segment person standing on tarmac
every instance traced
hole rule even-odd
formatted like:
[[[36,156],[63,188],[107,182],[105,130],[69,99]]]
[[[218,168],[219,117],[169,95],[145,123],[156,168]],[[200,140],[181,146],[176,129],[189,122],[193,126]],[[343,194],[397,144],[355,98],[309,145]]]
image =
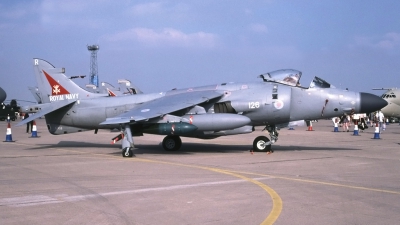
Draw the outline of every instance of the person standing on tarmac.
[[[345,114],[344,116],[343,114],[343,120],[342,124],[343,122],[342,129],[343,127],[343,132],[347,132],[345,131],[349,132],[349,125],[350,119],[349,115]]]
[[[385,131],[386,129],[386,119],[384,115],[381,111],[379,111],[380,121],[381,125],[382,123],[381,127],[382,125],[382,130]]]
[[[27,125],[26,129],[26,133],[29,133],[29,126],[31,131],[32,131],[33,123],[32,121],[26,124]],[[29,118],[29,113],[25,113],[24,116],[23,120],[24,119],[25,121],[25,119]]]
[[[383,129],[384,118],[384,114],[380,111],[378,111],[376,115],[377,119],[377,120],[379,123],[379,127],[380,131],[378,132],[380,132],[385,129]]]
[[[366,130],[368,127],[366,123],[366,118],[368,118],[366,114],[365,113],[363,114],[359,114],[360,117],[359,122],[359,127],[361,130],[361,132],[363,132],[365,128]]]
[[[355,127],[356,124],[359,124],[359,120],[360,118],[359,114],[354,113],[352,116],[352,121]]]

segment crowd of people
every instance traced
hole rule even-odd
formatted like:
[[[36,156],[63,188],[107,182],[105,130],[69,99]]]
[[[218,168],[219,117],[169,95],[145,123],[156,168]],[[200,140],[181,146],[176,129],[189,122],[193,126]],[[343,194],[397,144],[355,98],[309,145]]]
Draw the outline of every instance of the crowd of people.
[[[348,132],[350,131],[350,127],[351,125],[355,125],[357,124],[359,129],[363,132],[363,130],[367,129],[369,124],[372,126],[376,126],[378,123],[379,125],[380,130],[384,130],[386,129],[386,125],[385,121],[386,119],[384,115],[381,111],[376,111],[378,112],[371,113],[368,115],[364,113],[362,114],[351,113],[349,114],[345,114],[339,117],[336,117],[332,118],[333,124],[337,123],[341,127],[343,132]]]

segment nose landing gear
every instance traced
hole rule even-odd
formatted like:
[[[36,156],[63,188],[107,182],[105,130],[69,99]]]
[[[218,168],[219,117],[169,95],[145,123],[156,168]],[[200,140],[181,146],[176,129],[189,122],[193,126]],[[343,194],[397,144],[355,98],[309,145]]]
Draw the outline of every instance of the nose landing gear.
[[[270,138],[270,139],[264,136],[259,136],[253,140],[253,147],[254,151],[269,152],[273,153],[273,150],[271,150],[271,145],[277,141],[279,133],[277,131],[276,126],[272,125],[267,125],[263,130],[263,131],[266,130],[269,132]]]

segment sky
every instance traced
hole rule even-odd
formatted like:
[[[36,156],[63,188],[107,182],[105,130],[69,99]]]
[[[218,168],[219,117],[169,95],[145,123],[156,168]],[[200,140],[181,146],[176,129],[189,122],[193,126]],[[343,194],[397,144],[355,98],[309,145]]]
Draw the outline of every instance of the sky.
[[[42,58],[57,67],[65,67],[67,76],[88,75],[85,79],[75,80],[81,87],[89,83],[90,65],[90,53],[86,46],[96,44],[101,48],[97,53],[98,75],[100,80],[117,86],[117,79],[128,79],[145,93],[166,91],[175,88],[183,88],[228,82],[259,82],[258,75],[281,69],[294,69],[302,71],[301,85],[308,87],[314,76],[321,77],[338,88],[372,93],[380,96],[384,92],[371,89],[400,87],[400,1],[392,0],[373,1],[369,0],[337,0],[333,1],[315,0],[203,0],[147,1],[111,0],[58,0],[0,1],[0,85],[7,93],[7,100],[35,101],[27,86],[35,86],[32,58]]]

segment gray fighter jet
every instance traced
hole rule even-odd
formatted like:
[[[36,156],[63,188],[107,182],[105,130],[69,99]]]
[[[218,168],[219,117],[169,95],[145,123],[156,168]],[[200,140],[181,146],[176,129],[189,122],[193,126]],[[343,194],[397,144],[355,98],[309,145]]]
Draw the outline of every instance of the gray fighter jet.
[[[312,120],[339,116],[345,113],[365,113],[378,110],[387,105],[386,101],[379,97],[368,93],[360,93],[337,89],[322,79],[316,77],[311,83],[309,88],[298,86],[302,73],[296,70],[280,70],[260,75],[260,81],[251,83],[225,83],[213,85],[180,89],[175,89],[165,92],[111,97],[107,94],[93,93],[83,90],[65,75],[65,68],[56,68],[45,60],[34,58],[33,64],[37,82],[43,103],[35,106],[39,108],[38,112],[17,125],[21,125],[40,117],[45,116],[46,121],[49,132],[56,135],[92,130],[97,133],[98,129],[120,129],[121,133],[113,139],[113,143],[122,139],[122,157],[132,157],[134,146],[133,136],[141,136],[146,133],[153,134],[166,135],[162,143],[165,150],[178,150],[182,144],[180,136],[207,139],[213,139],[221,136],[243,134],[255,131],[254,127],[261,126],[269,133],[270,138],[259,136],[253,142],[253,149],[260,151],[271,151],[271,145],[278,140],[278,129],[287,126],[291,121],[306,120]]]

